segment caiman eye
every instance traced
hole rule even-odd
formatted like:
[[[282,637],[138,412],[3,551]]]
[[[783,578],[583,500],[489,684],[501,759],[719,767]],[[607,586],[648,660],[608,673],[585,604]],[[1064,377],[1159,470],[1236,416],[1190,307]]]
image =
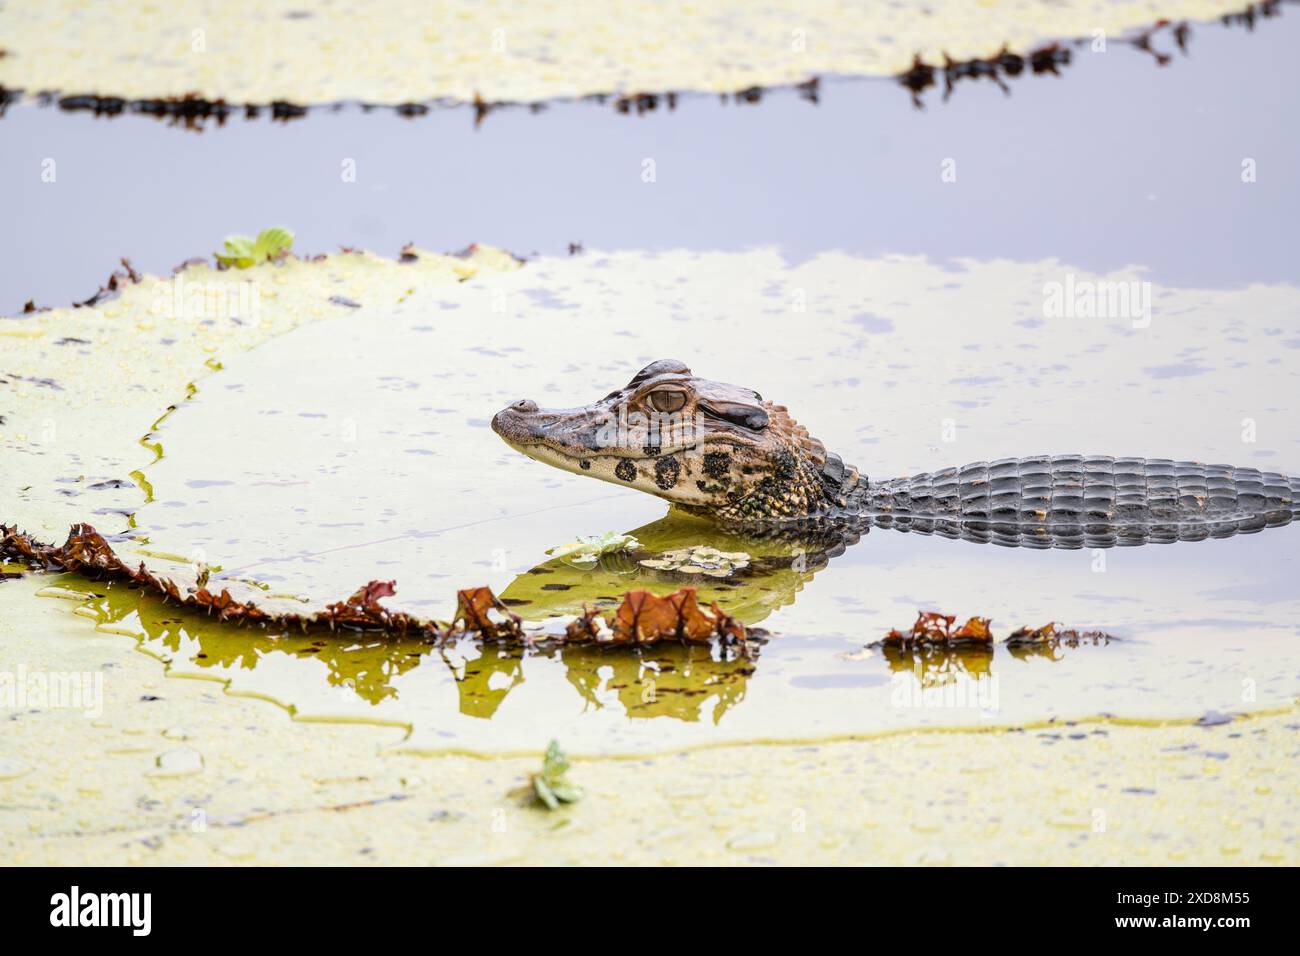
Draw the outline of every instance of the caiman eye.
[[[649,393],[648,402],[654,410],[663,413],[673,413],[681,410],[686,403],[686,396],[684,392],[674,389],[662,389]]]

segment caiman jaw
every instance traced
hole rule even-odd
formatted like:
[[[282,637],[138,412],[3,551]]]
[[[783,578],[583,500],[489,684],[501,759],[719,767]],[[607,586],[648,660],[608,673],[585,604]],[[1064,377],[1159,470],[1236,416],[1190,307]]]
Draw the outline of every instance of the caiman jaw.
[[[517,451],[554,467],[641,490],[722,522],[742,524],[792,520],[824,513],[835,504],[844,487],[856,481],[856,474],[790,418],[785,408],[765,401],[753,390],[697,378],[681,362],[662,360],[646,367],[624,387],[585,407],[559,410],[542,409],[530,400],[517,401],[493,417],[492,429]]]
[[[611,403],[608,398],[590,406],[558,410],[540,408],[530,400],[520,400],[495,415],[492,421],[493,430],[514,449],[529,457],[565,471],[635,488],[682,503],[705,504],[703,492],[679,486],[692,469],[686,461],[690,452],[674,445],[665,445],[659,436],[652,447],[639,433],[629,439],[625,412],[621,419],[617,401]]]
[[[493,430],[514,449],[532,458],[563,470],[579,474],[590,474],[601,456],[594,440],[604,413],[595,406],[561,410],[542,409],[533,401],[524,399],[516,402],[496,414],[490,423]]]

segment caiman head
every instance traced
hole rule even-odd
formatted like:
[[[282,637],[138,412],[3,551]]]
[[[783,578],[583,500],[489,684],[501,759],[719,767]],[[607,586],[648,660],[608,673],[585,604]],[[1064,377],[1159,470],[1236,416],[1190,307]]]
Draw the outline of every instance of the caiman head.
[[[729,524],[790,521],[827,514],[864,480],[792,419],[785,407],[772,404],[750,389],[698,378],[681,361],[659,360],[641,370],[623,387],[588,406],[559,410],[544,409],[524,398],[501,411],[491,420],[494,431],[516,450],[557,468],[649,492],[691,512]]]

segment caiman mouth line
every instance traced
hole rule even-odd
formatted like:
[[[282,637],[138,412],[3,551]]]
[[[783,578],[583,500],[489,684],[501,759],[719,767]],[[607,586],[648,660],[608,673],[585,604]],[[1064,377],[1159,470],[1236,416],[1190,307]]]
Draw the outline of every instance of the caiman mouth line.
[[[722,525],[756,532],[804,534],[814,528],[836,528],[855,535],[877,526],[1010,546],[1088,548],[1225,537],[1290,524],[1300,513],[1300,479],[1280,473],[1201,462],[1105,456],[1049,455],[985,462],[873,483],[808,433],[787,411],[750,389],[698,378],[679,360],[659,360],[639,371],[626,386],[585,407],[546,410],[529,400],[519,400],[493,417],[492,428],[515,450],[557,468],[645,491]],[[677,433],[655,428],[661,422],[692,422],[689,444],[662,440]]]

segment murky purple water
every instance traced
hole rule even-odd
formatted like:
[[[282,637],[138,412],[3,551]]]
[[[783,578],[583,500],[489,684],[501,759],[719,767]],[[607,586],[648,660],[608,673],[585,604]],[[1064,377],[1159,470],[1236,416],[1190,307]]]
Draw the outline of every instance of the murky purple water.
[[[1195,28],[1188,49],[1162,68],[1146,53],[1113,42],[1103,55],[1080,49],[1060,76],[1023,76],[1010,82],[1011,96],[986,81],[960,83],[946,104],[941,89],[928,91],[922,112],[893,80],[825,80],[817,106],[792,91],[771,92],[758,104],[721,104],[712,96],[679,96],[677,108],[635,117],[588,101],[492,112],[476,130],[471,109],[438,110],[407,121],[388,111],[322,110],[287,124],[238,119],[194,134],[143,117],[100,118],[18,103],[0,121],[0,204],[15,227],[0,234],[0,310],[15,311],[29,298],[53,306],[88,296],[125,255],[140,269],[163,272],[184,258],[212,253],[224,236],[282,223],[296,230],[300,252],[323,252],[345,244],[393,255],[407,240],[432,249],[456,249],[478,240],[518,252],[561,254],[571,241],[605,249],[738,249],[775,245],[796,261],[823,250],[1036,259],[1049,255],[1099,272],[1141,263],[1154,281],[1220,287],[1297,278],[1292,231],[1300,208],[1300,144],[1291,101],[1299,80],[1300,15],[1287,8],[1252,31],[1210,23]],[[1242,184],[1241,163],[1256,159],[1258,182]],[[40,181],[45,158],[57,160],[57,182]],[[941,163],[956,160],[957,182],[941,182]],[[656,183],[641,182],[642,160],[655,160]],[[342,181],[347,161],[355,162],[356,182]]]

